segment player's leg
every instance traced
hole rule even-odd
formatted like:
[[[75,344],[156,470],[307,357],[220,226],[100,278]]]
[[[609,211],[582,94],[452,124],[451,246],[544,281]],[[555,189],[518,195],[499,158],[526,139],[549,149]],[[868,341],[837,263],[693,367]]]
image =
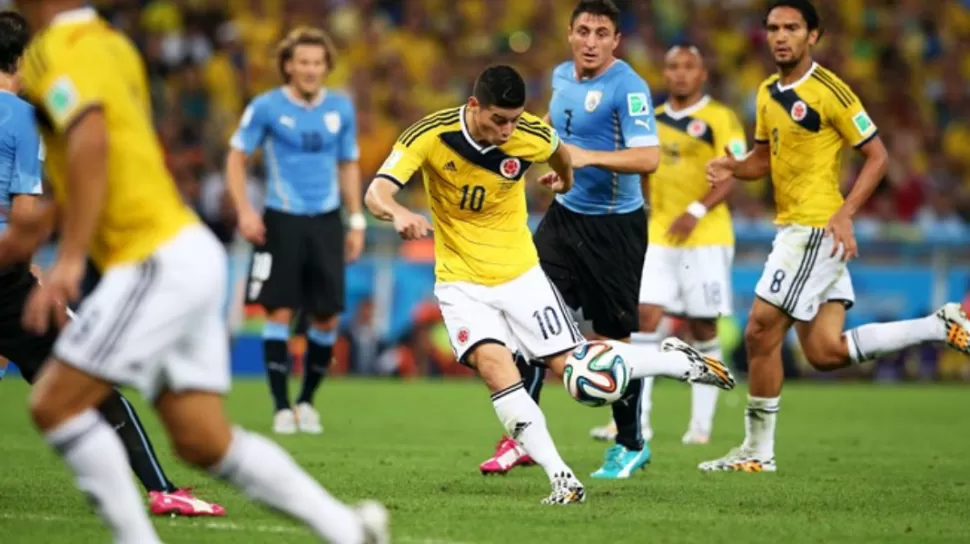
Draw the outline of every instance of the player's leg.
[[[683,283],[685,312],[693,343],[693,347],[705,356],[721,361],[723,357],[718,336],[717,325],[719,317],[732,314],[731,282],[730,278],[733,259],[733,248],[729,246],[701,246],[683,250],[684,268]],[[681,441],[686,444],[705,444],[709,442],[720,389],[709,385],[693,384],[692,392],[691,417],[689,427]]]
[[[459,361],[475,369],[488,387],[496,414],[509,437],[517,442],[545,471],[553,487],[553,493],[545,502],[565,503],[580,502],[586,497],[584,490],[558,452],[547,428],[545,418],[540,408],[529,395],[514,362],[512,353],[507,346],[515,344],[529,356],[546,355],[532,351],[536,343],[515,332],[533,295],[528,293],[521,276],[508,284],[490,287],[459,282],[438,283],[435,288],[445,325]],[[537,266],[533,271],[531,287],[535,287],[536,273],[549,291],[549,284]]]
[[[323,431],[319,414],[315,406],[316,393],[326,374],[333,358],[333,349],[338,337],[339,314],[344,310],[345,284],[344,228],[338,211],[306,219],[314,225],[306,232],[307,252],[305,275],[306,289],[305,307],[312,317],[307,335],[307,347],[302,388],[297,400],[296,410],[299,428],[303,432],[318,434]]]
[[[293,309],[301,307],[303,250],[300,218],[272,210],[265,210],[266,244],[254,248],[247,290],[247,301],[261,305],[267,310],[262,334],[265,366],[274,409],[273,431],[282,434],[291,434],[297,431],[297,421],[290,402],[288,387],[291,364],[288,347]]]

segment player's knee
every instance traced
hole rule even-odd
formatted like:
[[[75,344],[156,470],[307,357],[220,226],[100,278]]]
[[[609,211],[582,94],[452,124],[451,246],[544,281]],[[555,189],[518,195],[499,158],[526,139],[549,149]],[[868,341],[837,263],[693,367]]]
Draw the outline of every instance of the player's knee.
[[[521,376],[512,358],[511,354],[505,346],[497,343],[486,343],[479,346],[466,356],[469,364],[475,368],[486,384],[493,392],[502,390],[521,380]]]
[[[177,457],[189,464],[201,468],[208,468],[214,466],[224,458],[229,446],[229,439],[221,439],[217,436],[213,436],[209,433],[180,433],[180,435],[171,437],[173,450]]]
[[[843,367],[848,359],[847,351],[844,347],[841,337],[837,338],[827,338],[823,340],[814,340],[810,342],[803,343],[802,347],[805,357],[811,366],[820,371],[832,371]]]
[[[764,354],[770,352],[780,340],[776,338],[777,334],[771,324],[752,315],[749,319],[744,334],[746,350],[750,356]]]
[[[337,328],[339,321],[339,315],[333,315],[328,316],[324,315],[317,315],[312,317],[312,326],[317,329],[323,331],[331,331]]]
[[[54,428],[59,422],[60,416],[58,408],[55,403],[45,394],[42,389],[32,389],[29,399],[29,410],[32,419],[37,427],[42,430],[48,430]]]
[[[663,309],[654,305],[640,304],[638,308],[639,318],[639,329],[641,332],[650,333],[658,330],[663,316]]]

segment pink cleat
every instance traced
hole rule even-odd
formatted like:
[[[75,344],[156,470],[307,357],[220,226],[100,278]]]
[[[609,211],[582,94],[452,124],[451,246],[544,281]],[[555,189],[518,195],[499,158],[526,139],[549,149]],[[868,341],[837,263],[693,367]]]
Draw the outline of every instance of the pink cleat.
[[[495,475],[493,474],[505,475],[513,468],[520,465],[525,466],[530,466],[536,464],[533,460],[519,444],[511,438],[505,436],[498,442],[494,456],[481,464],[479,468],[483,475]]]
[[[204,516],[221,517],[226,515],[225,508],[215,503],[210,503],[199,499],[193,496],[190,489],[180,489],[170,493],[153,491],[149,492],[150,511],[154,515]]]

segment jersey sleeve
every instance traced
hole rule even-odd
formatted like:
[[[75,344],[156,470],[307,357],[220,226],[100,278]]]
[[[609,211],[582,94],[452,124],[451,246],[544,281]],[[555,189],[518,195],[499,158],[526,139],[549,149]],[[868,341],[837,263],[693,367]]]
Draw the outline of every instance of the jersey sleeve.
[[[59,133],[63,133],[86,112],[94,108],[103,107],[107,98],[107,90],[102,83],[106,76],[105,71],[112,66],[112,60],[106,54],[92,39],[81,40],[69,48],[53,48],[49,51],[34,53],[44,57],[34,62],[41,67],[37,75],[36,93],[38,106],[50,121],[53,129]]]
[[[341,162],[353,162],[358,160],[360,154],[357,137],[357,127],[356,116],[353,104],[348,98],[344,112],[344,120],[341,124],[341,130],[338,145],[338,154],[337,159]]]
[[[245,110],[240,120],[239,126],[231,138],[229,146],[250,155],[262,144],[268,131],[268,102],[264,96],[252,101]]]
[[[44,157],[44,148],[38,132],[34,126],[32,119],[23,119],[21,123],[17,135],[17,141],[15,159],[15,166],[9,189],[10,194],[21,194],[38,195],[42,194],[42,164]]]
[[[425,163],[435,138],[434,133],[427,131],[422,133],[420,125],[424,118],[404,131],[392,148],[391,152],[377,172],[376,177],[388,179],[403,188],[413,176]]]
[[[730,150],[731,154],[738,160],[742,159],[747,152],[747,142],[743,126],[736,114],[733,111],[725,109],[719,126],[715,128],[715,149],[719,155],[725,147]]]
[[[856,148],[863,146],[878,134],[878,129],[867,113],[861,101],[848,86],[833,81],[834,91],[826,95],[826,107],[830,116],[830,122],[842,137],[844,141]]]
[[[765,116],[768,97],[767,88],[767,84],[762,84],[759,88],[756,97],[756,119],[754,139],[755,143],[769,143],[769,131],[766,122]]]
[[[614,109],[619,118],[621,133],[627,148],[659,146],[659,141],[649,85],[642,79],[634,74],[624,78],[614,96],[615,100]]]
[[[530,114],[523,114],[516,129],[525,143],[524,152],[520,155],[524,159],[536,163],[546,163],[556,151],[561,143],[557,131],[537,117]]]

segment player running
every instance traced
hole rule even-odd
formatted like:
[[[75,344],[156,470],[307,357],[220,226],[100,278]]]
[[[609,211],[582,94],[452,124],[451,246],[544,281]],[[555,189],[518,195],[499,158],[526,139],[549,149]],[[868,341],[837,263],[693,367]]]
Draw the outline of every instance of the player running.
[[[319,414],[313,406],[315,394],[332,360],[339,316],[344,308],[345,261],[357,261],[364,247],[366,221],[362,211],[355,112],[348,96],[322,87],[322,80],[334,63],[334,47],[321,29],[297,28],[282,41],[278,49],[278,64],[285,85],[258,96],[249,104],[231,141],[226,168],[227,185],[239,218],[239,230],[254,247],[246,300],[258,303],[268,310],[263,331],[264,359],[275,410],[273,428],[276,433],[291,434],[298,431],[315,434],[323,432]],[[290,365],[287,343],[295,310],[304,310],[311,316],[302,389],[293,409],[288,392]],[[246,187],[246,161],[257,149],[261,149],[268,177],[266,209],[261,218],[248,199]],[[341,196],[349,214],[349,230],[345,233],[341,217]]]
[[[887,154],[876,128],[856,94],[833,73],[812,60],[812,50],[821,36],[818,13],[808,0],[779,0],[770,5],[765,17],[767,40],[779,72],[759,86],[754,151],[741,161],[728,154],[709,163],[708,180],[716,187],[735,177],[744,180],[760,179],[770,174],[775,192],[778,232],[759,283],[745,333],[749,370],[749,399],[745,419],[745,439],[741,446],[722,458],[699,464],[703,471],[774,472],[777,468],[774,453],[775,430],[783,376],[780,351],[787,331],[794,325],[807,360],[818,370],[835,370],[924,342],[944,342],[963,353],[970,353],[970,322],[957,303],[949,303],[934,314],[920,319],[865,325],[843,333],[846,310],[855,302],[847,261],[858,255],[852,220],[886,172]],[[843,144],[853,145],[866,159],[851,192],[844,200],[838,189]]]
[[[649,180],[649,242],[640,285],[640,332],[633,335],[633,342],[658,347],[661,341],[659,329],[664,315],[685,316],[696,350],[719,361],[723,357],[717,335],[717,318],[731,313],[731,272],[734,250],[734,237],[730,213],[724,201],[733,185],[730,181],[712,189],[706,181],[706,164],[728,149],[739,159],[746,153],[746,142],[743,128],[737,116],[728,108],[703,92],[707,72],[700,51],[693,45],[680,45],[670,49],[666,55],[664,75],[669,97],[666,103],[655,111],[662,148],[662,163]],[[682,440],[686,444],[706,444],[710,438],[719,390],[706,384],[693,385],[690,425]],[[642,403],[642,425],[647,439],[652,436],[649,418],[653,379],[646,378]],[[606,439],[616,434],[616,425],[612,423],[592,430],[592,437]]]
[[[504,428],[547,473],[553,489],[545,504],[570,504],[585,500],[585,488],[560,456],[547,429],[543,413],[524,388],[523,379],[516,368],[510,347],[518,347],[530,358],[543,360],[560,376],[569,352],[585,343],[559,293],[541,269],[528,225],[523,175],[534,162],[547,162],[558,175],[543,177],[541,181],[557,193],[567,193],[574,182],[569,153],[554,130],[524,110],[526,91],[521,75],[508,66],[492,66],[479,75],[467,104],[429,115],[403,132],[366,194],[366,206],[378,218],[392,222],[404,239],[418,239],[435,230],[436,282],[435,291],[457,360],[475,369],[490,389],[493,406]],[[706,359],[686,345],[671,340],[664,353],[644,354],[625,344],[611,343],[629,365],[631,376],[666,375],[686,381],[701,381],[731,388],[734,381],[718,361]],[[433,224],[396,202],[394,196],[420,169],[430,201]]]
[[[229,424],[221,398],[230,387],[227,335],[222,309],[227,286],[226,251],[183,202],[167,170],[153,128],[145,67],[133,45],[80,0],[29,0],[18,4],[37,35],[26,52],[21,73],[26,96],[37,108],[56,205],[28,211],[13,210],[8,231],[0,239],[0,252],[6,263],[23,261],[35,247],[22,248],[26,236],[36,245],[59,218],[61,236],[56,259],[45,281],[31,292],[24,311],[23,326],[33,334],[49,334],[51,320],[64,324],[63,303],[76,299],[88,251],[103,274],[98,285],[81,306],[78,317],[66,324],[30,396],[32,421],[74,474],[77,483],[110,529],[116,543],[149,544],[161,542],[139,502],[138,493],[125,468],[125,451],[108,423],[93,409],[113,392],[113,382],[134,386],[153,402],[180,458],[229,482],[252,497],[303,522],[323,541],[352,544],[387,541],[386,511],[374,502],[355,510],[333,499],[276,444]]]
[[[570,193],[557,196],[534,235],[542,268],[561,293],[567,306],[592,321],[593,332],[600,337],[627,342],[638,327],[637,299],[647,240],[647,226],[640,177],[658,167],[660,152],[649,87],[629,65],[613,56],[620,39],[618,28],[620,12],[611,0],[582,0],[572,12],[568,38],[574,60],[558,65],[552,76],[553,95],[548,116],[570,151],[576,171],[576,186]],[[612,405],[613,417],[619,428],[615,445],[607,450],[603,466],[591,475],[596,478],[626,478],[649,462],[651,454],[640,427],[642,381],[634,380],[622,400]],[[480,466],[483,473],[503,473],[529,460],[515,441],[506,436],[498,445],[495,455]],[[540,383],[545,371],[538,365],[519,366],[527,383]]]
[[[41,206],[43,149],[35,123],[34,107],[16,96],[19,91],[16,74],[19,61],[29,39],[26,21],[16,12],[2,12],[0,16],[0,143],[0,207],[15,214],[30,214]],[[152,443],[132,405],[116,389],[98,407],[98,411],[115,430],[124,446],[130,466],[148,493],[150,510],[155,515],[223,516],[226,512],[222,506],[197,499],[188,489],[181,489],[171,482],[155,453]],[[21,323],[25,301],[37,283],[37,271],[30,266],[28,249],[28,260],[0,269],[0,367],[5,367],[8,359],[12,359],[27,382],[34,383],[43,364],[50,355],[57,337],[55,329],[39,336],[25,332]],[[0,231],[6,228],[6,216],[0,216]],[[21,238],[20,243],[29,243],[29,239]]]

